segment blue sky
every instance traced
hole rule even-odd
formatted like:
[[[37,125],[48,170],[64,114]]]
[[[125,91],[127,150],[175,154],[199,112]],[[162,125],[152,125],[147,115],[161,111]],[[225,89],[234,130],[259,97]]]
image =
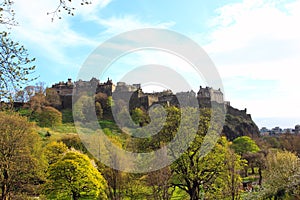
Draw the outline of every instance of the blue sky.
[[[267,0],[213,1],[206,1],[192,0],[188,1],[170,0],[159,1],[151,0],[133,0],[129,1],[115,0],[92,0],[92,5],[80,6],[80,0],[73,3],[76,8],[74,17],[63,15],[61,20],[56,19],[51,23],[51,17],[45,13],[55,10],[58,1],[48,0],[41,1],[35,0],[15,1],[16,17],[20,25],[11,29],[13,37],[25,45],[31,55],[37,59],[36,63],[37,67],[36,74],[40,76],[39,81],[43,81],[50,85],[61,80],[65,80],[69,77],[75,79],[81,66],[90,53],[104,41],[120,33],[139,28],[163,28],[172,30],[183,34],[197,42],[208,54],[215,64],[223,81],[226,100],[229,100],[234,107],[241,109],[247,108],[259,127],[266,126],[270,128],[275,126],[292,127],[300,122],[300,94],[299,90],[300,40],[300,29],[299,25],[300,17],[300,1],[284,0],[273,1]],[[162,55],[150,55],[146,53],[138,56],[139,63],[144,63],[155,60],[162,63],[166,60],[170,63],[178,62]],[[117,79],[118,71],[111,70],[111,78]],[[128,61],[123,70],[130,65],[130,56],[124,62]],[[196,91],[199,86],[194,86]]]

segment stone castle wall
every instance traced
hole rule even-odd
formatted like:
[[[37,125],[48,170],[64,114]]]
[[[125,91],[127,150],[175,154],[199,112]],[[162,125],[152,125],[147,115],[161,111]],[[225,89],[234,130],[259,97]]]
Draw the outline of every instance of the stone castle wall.
[[[110,78],[106,82],[102,83],[96,78],[93,78],[89,81],[83,81],[81,80],[73,82],[69,78],[67,82],[60,82],[56,84],[52,85],[52,90],[55,90],[60,97],[62,104],[62,108],[60,109],[71,108],[72,106],[72,94],[75,88],[75,90],[80,87],[79,91],[83,91],[87,90],[91,88],[95,88],[95,93],[103,93],[116,99],[122,99],[126,102],[130,102],[129,106],[131,110],[136,107],[142,107],[148,110],[153,104],[169,105],[180,106],[179,99],[182,105],[195,105],[195,101],[198,101],[200,107],[210,107],[212,102],[216,102],[220,104],[224,103],[223,97],[223,93],[219,90],[215,90],[209,87],[202,88],[200,85],[200,89],[197,94],[193,91],[176,93],[176,95],[171,92],[173,91],[167,90],[162,92],[148,93],[144,93],[141,88],[140,84],[129,85],[123,82],[119,82],[115,86]],[[234,110],[230,109],[230,112],[235,112]]]

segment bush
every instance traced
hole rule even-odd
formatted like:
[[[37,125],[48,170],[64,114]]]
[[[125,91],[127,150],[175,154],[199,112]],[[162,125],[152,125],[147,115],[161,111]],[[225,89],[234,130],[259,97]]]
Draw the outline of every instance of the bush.
[[[62,123],[62,114],[56,109],[52,107],[46,106],[48,107],[44,107],[40,113],[38,115],[38,125],[42,127],[51,127],[59,125],[63,124]]]
[[[72,123],[74,122],[73,117],[72,109],[65,109],[61,111],[62,113],[62,122],[65,123]]]
[[[71,149],[72,148],[73,148],[81,152],[86,154],[87,152],[88,154],[88,151],[77,134],[68,134],[64,136],[59,140],[59,142],[63,142],[67,147]]]

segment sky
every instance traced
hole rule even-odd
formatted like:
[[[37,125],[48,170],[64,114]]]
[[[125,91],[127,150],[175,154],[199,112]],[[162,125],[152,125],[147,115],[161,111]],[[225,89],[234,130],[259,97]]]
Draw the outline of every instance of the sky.
[[[28,50],[29,54],[36,58],[36,75],[49,86],[60,81],[65,81],[69,78],[76,79],[81,67],[90,54],[105,41],[121,33],[141,28],[158,28],[171,30],[180,33],[193,40],[204,49],[213,62],[219,73],[223,83],[225,98],[235,108],[246,109],[259,127],[265,126],[269,128],[279,126],[283,128],[292,127],[300,123],[300,94],[299,90],[300,38],[300,0],[279,0],[275,1],[265,0],[230,0],[226,1],[216,0],[206,1],[192,0],[188,1],[170,0],[159,1],[155,0],[133,0],[129,1],[117,0],[92,0],[92,4],[81,6],[79,0],[73,2],[75,16],[61,15],[62,19],[55,18],[51,23],[51,15],[46,15],[57,7],[59,0],[27,0],[25,1],[15,1],[14,7],[19,25],[10,29],[13,38],[23,44]],[[192,84],[198,83],[183,62],[173,56],[158,52],[146,51],[124,56],[114,63],[116,67],[109,70],[107,75],[116,83],[120,78],[120,72],[131,70],[130,66],[151,63],[176,66],[179,73],[185,74]],[[101,77],[100,81],[106,81],[107,77]],[[193,85],[197,93],[199,85]]]

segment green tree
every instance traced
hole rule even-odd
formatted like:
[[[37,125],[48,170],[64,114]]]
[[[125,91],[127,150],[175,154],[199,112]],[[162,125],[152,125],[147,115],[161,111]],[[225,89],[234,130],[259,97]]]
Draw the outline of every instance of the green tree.
[[[83,95],[77,100],[73,107],[73,114],[76,119],[81,121],[82,122],[88,122],[92,121],[96,119],[96,116],[92,115],[95,113],[95,105],[94,98],[90,97],[92,96]]]
[[[218,199],[228,199],[235,200],[240,199],[240,190],[242,183],[242,179],[240,175],[242,170],[243,170],[246,165],[247,161],[241,158],[241,156],[237,154],[231,149],[228,146],[226,151],[225,158],[225,166],[224,170],[217,179],[216,182],[219,187],[219,191],[218,189],[215,198]]]
[[[138,125],[142,127],[143,126],[144,126],[149,123],[150,120],[149,117],[145,111],[140,108],[136,108],[132,110],[131,113],[132,120]]]
[[[107,188],[107,184],[105,180],[100,173],[93,164],[91,160],[85,155],[74,151],[70,151],[65,154],[62,158],[55,163],[51,165],[48,170],[48,180],[45,185],[45,189],[44,191],[48,198],[53,199],[70,199],[77,200],[81,198],[86,199],[108,199],[105,192]]]
[[[44,150],[44,153],[48,162],[49,166],[50,165],[57,162],[58,160],[62,158],[65,153],[67,152],[68,148],[64,143],[60,142],[57,142],[55,141],[48,144],[47,145]]]
[[[239,137],[234,140],[233,141],[232,147],[235,151],[237,153],[241,155],[245,153],[251,152],[252,153],[258,152],[260,150],[255,141],[250,138],[251,137],[245,136],[241,136],[243,137]]]
[[[39,126],[46,127],[51,127],[59,125],[61,125],[62,121],[62,116],[61,112],[60,112],[54,108],[49,106],[47,106],[43,108],[42,111],[38,113],[38,118],[37,116],[38,124]]]
[[[244,159],[247,160],[248,164],[246,168],[247,171],[247,167],[250,167],[252,170],[252,174],[255,174],[254,168],[257,167],[258,169],[259,180],[258,184],[261,185],[262,181],[262,170],[266,168],[266,152],[262,151],[254,153],[245,153],[243,156]]]
[[[95,96],[95,101],[101,104],[102,112],[103,110],[103,116],[101,117],[106,118],[111,118],[111,105],[112,104],[108,103],[112,101],[111,96],[109,99],[107,95],[107,94],[99,92]]]
[[[242,136],[237,138],[232,142],[232,150],[233,148],[235,152],[242,156],[242,158],[246,159],[248,161],[248,165],[246,166],[245,167],[245,176],[248,176],[248,166],[250,166],[252,170],[253,174],[256,161],[253,157],[254,154],[260,151],[260,149],[257,145],[254,140],[247,136]]]
[[[278,152],[274,153],[270,153],[267,157],[267,161],[266,180],[265,184],[271,191],[272,195],[277,196],[283,193],[298,193],[300,188],[300,179],[298,179],[300,174],[300,159],[293,153],[286,151]]]
[[[40,153],[39,145],[40,141],[37,133],[33,131],[33,124],[29,123],[26,118],[20,116],[14,113],[9,114],[1,112],[0,117],[0,175],[1,199],[4,200],[13,199],[13,195],[17,194],[21,192],[26,193],[29,188],[33,188],[34,183],[43,177],[42,173],[43,169],[42,168],[43,164],[39,157],[43,157]]]
[[[262,190],[257,193],[252,194],[254,195],[249,195],[249,199],[300,199],[300,159],[293,153],[287,151],[283,151],[273,150],[267,156],[266,163],[265,180],[262,186]]]
[[[172,170],[173,170],[173,180],[172,184],[188,193],[190,197],[190,200],[197,200],[202,198],[206,195],[209,195],[212,199],[214,194],[217,189],[216,180],[225,170],[225,162],[224,164],[226,150],[225,147],[225,143],[227,142],[225,138],[221,138],[219,142],[215,146],[206,156],[200,156],[200,147],[203,140],[201,137],[196,137],[195,141],[183,155],[179,159],[174,162]]]

